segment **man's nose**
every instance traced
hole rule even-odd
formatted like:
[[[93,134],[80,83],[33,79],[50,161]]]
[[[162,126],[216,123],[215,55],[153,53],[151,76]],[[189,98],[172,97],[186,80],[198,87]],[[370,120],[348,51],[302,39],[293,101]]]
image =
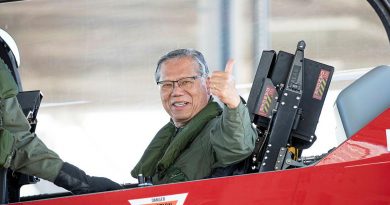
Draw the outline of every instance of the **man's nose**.
[[[184,90],[179,86],[178,82],[174,82],[173,84],[172,93],[174,95],[181,94]]]

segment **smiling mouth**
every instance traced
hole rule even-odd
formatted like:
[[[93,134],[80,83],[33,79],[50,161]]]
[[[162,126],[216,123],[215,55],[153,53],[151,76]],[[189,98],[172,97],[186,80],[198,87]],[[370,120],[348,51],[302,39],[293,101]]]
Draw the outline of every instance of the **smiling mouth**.
[[[177,107],[182,107],[188,104],[188,102],[175,102],[171,104],[174,106]]]

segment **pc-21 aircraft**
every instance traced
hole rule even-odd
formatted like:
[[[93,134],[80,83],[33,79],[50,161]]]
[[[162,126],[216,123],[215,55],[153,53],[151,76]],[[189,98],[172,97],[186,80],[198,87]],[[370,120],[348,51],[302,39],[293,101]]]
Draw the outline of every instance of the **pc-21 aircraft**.
[[[303,57],[306,46],[304,41],[299,41],[294,54],[282,51],[263,51],[249,96],[247,105],[253,124],[257,127],[258,137],[253,154],[235,167],[235,171],[228,176],[180,183],[161,185],[152,185],[141,176],[138,184],[125,184],[124,189],[113,191],[80,195],[72,195],[68,193],[49,194],[25,197],[19,197],[20,185],[32,183],[36,180],[33,176],[17,175],[18,179],[7,179],[6,170],[2,170],[0,191],[2,204],[29,205],[73,205],[77,204],[90,205],[131,205],[238,204],[390,204],[390,189],[388,188],[390,176],[390,91],[390,66],[386,65],[377,66],[355,81],[338,95],[335,105],[339,117],[338,121],[346,141],[321,156],[305,157],[301,156],[302,150],[309,148],[316,141],[315,130],[334,71],[334,67]],[[28,92],[22,91],[18,97],[22,107],[34,130],[34,124],[41,97],[40,92]],[[379,15],[390,41],[390,2],[386,0],[367,0]],[[20,86],[20,80],[15,62],[10,68],[16,81]],[[10,59],[16,58],[11,51]],[[4,39],[0,39],[2,44],[6,43]],[[3,46],[2,49],[11,49]]]

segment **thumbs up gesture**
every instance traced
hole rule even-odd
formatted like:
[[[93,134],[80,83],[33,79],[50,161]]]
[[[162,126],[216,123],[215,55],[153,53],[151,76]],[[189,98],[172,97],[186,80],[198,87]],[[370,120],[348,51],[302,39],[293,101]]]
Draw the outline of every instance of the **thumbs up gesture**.
[[[209,79],[208,85],[211,93],[214,96],[218,97],[220,100],[222,102],[232,109],[238,107],[238,106],[240,102],[240,98],[237,90],[235,86],[235,82],[233,76],[233,70],[234,60],[230,59],[229,59],[225,67],[225,71],[214,71]]]

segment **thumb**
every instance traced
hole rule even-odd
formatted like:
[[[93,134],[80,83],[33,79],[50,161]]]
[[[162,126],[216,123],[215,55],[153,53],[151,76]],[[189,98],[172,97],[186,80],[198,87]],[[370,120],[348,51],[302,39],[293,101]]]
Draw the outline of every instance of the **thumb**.
[[[233,59],[229,59],[227,63],[226,62],[225,71],[226,72],[229,74],[232,74],[233,71],[234,61]]]

